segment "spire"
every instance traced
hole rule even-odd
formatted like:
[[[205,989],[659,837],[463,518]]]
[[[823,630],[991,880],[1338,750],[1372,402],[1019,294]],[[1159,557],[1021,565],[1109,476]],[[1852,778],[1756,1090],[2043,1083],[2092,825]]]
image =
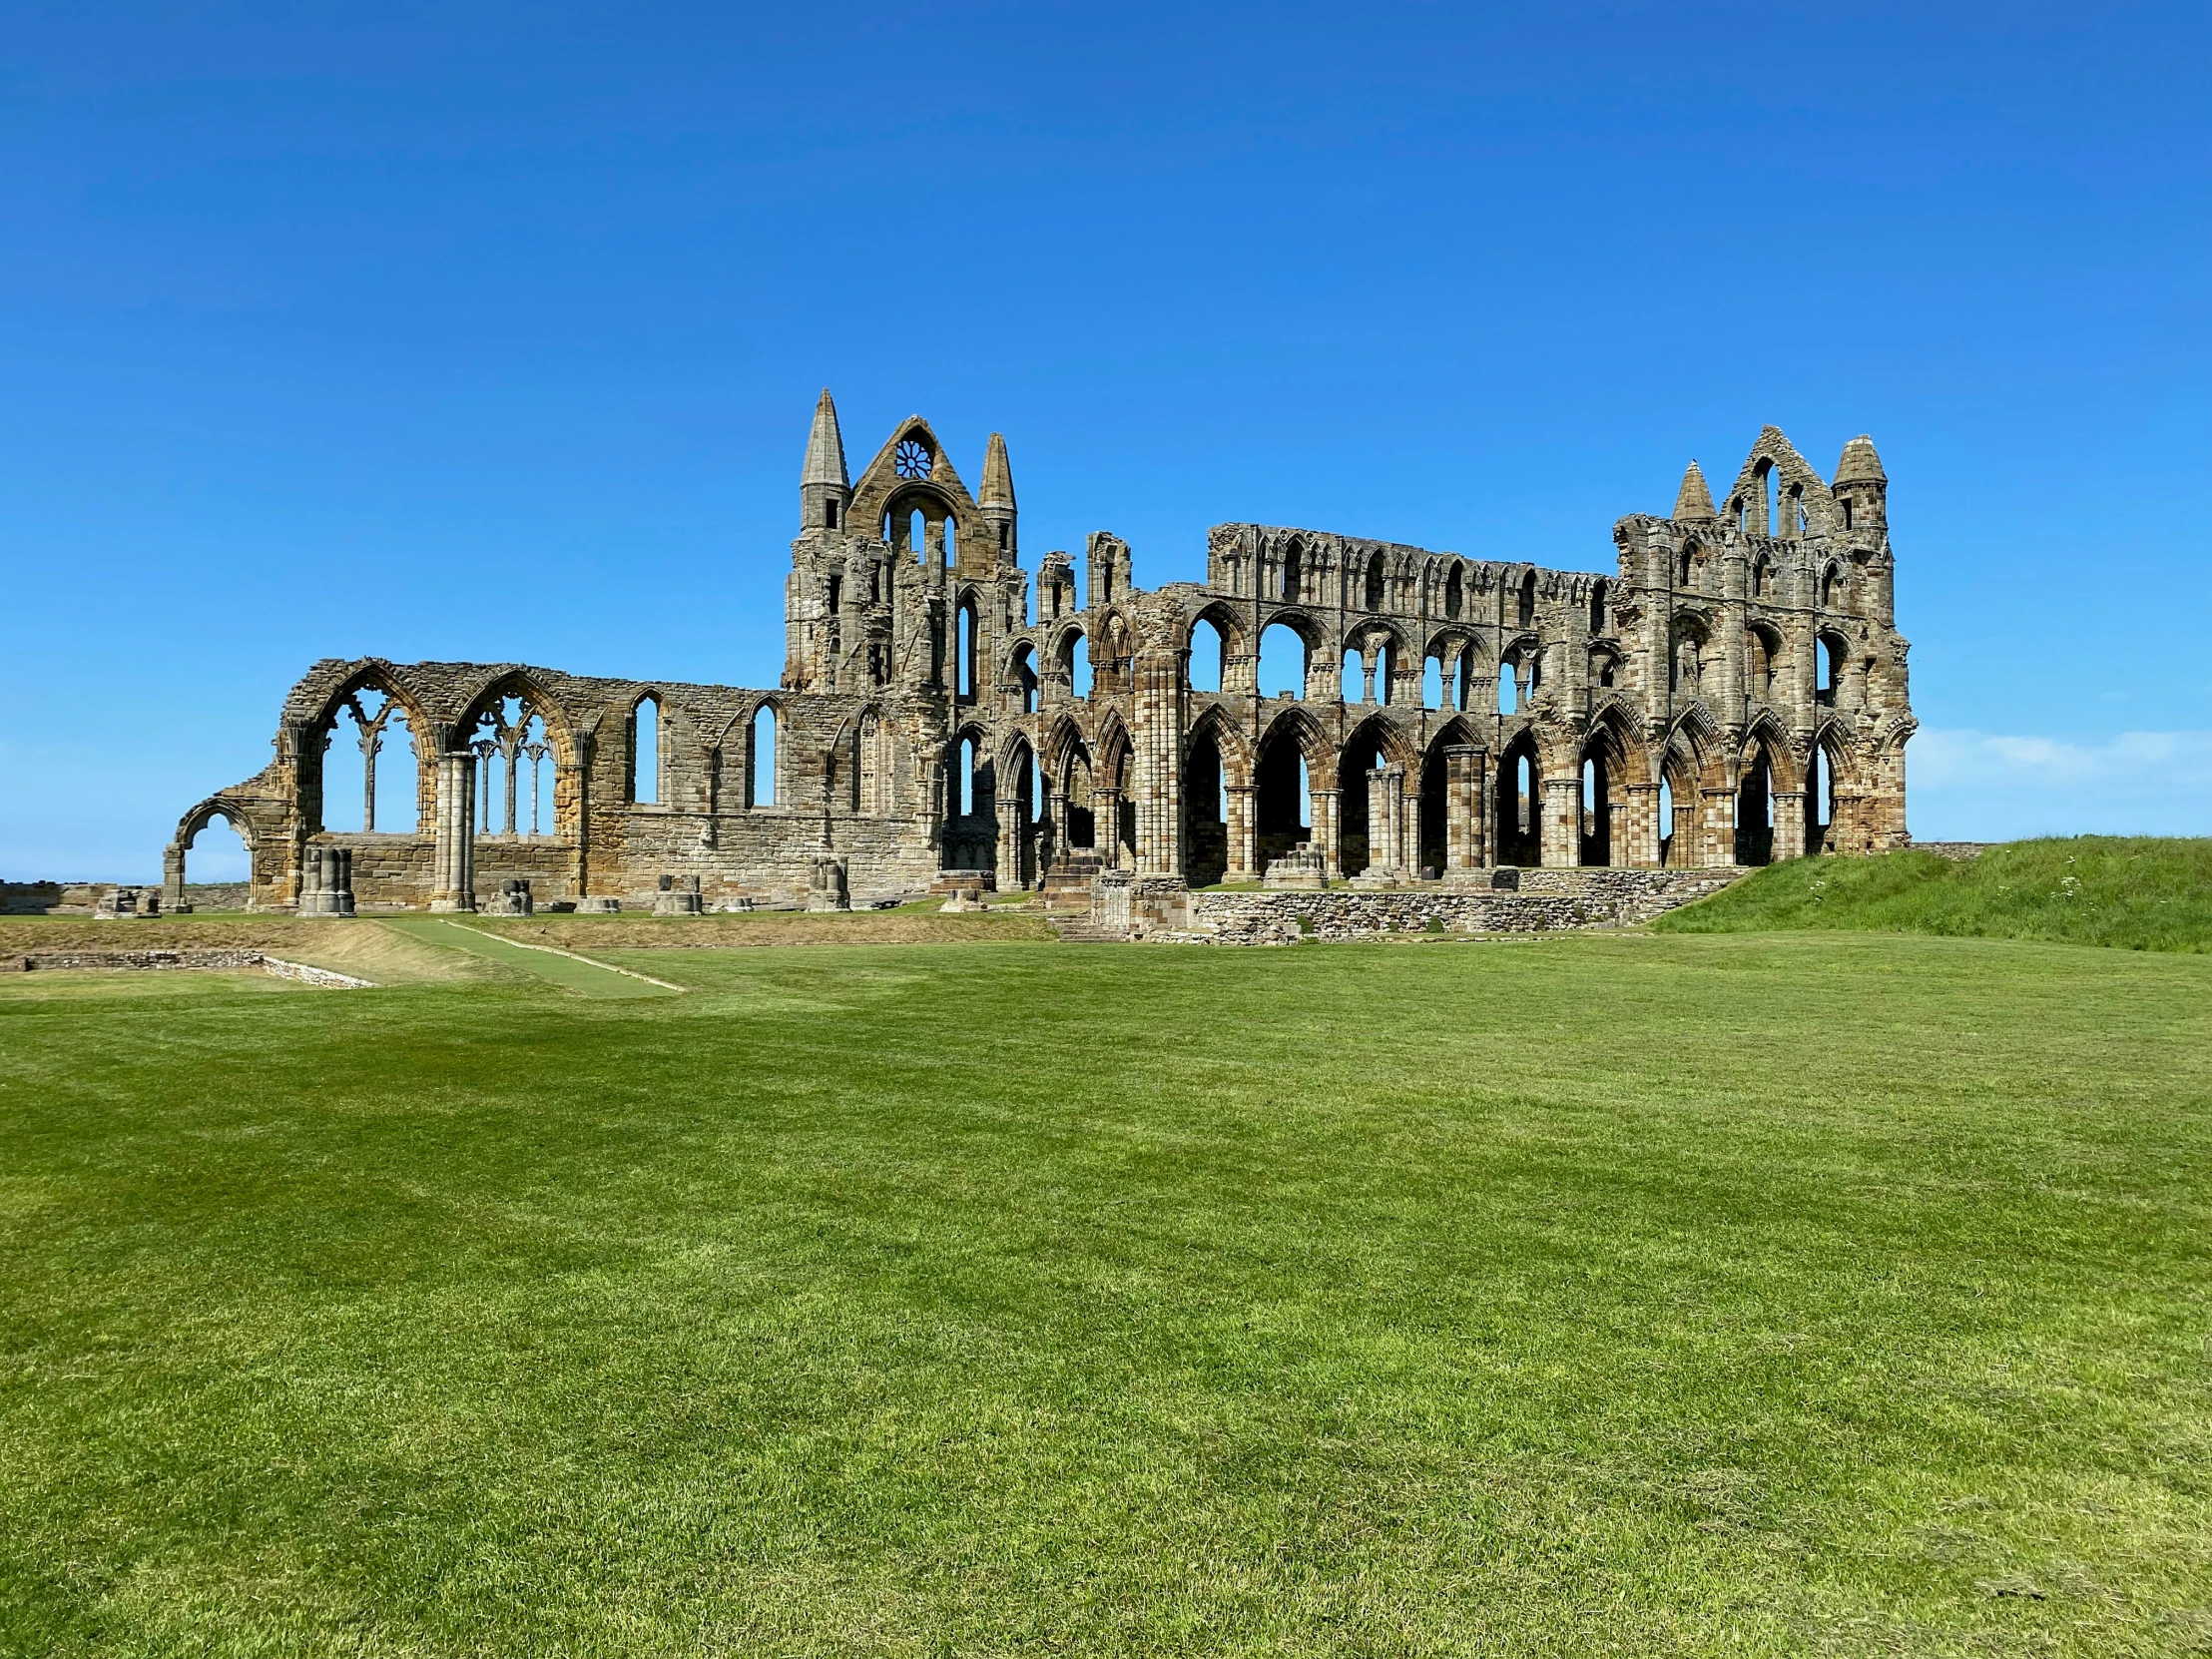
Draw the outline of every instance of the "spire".
[[[977,505],[985,508],[1000,507],[1011,509],[1016,506],[1005,443],[1002,434],[992,433],[989,437]]]
[[[1718,516],[1705,478],[1697,461],[1693,459],[1689,464],[1682,481],[1672,517],[1679,521],[1711,521]]]
[[[1851,439],[1844,447],[1835,478],[1837,484],[1860,482],[1887,482],[1886,473],[1869,435],[1863,434]]]
[[[802,479],[803,488],[812,485],[830,485],[841,491],[849,487],[844,453],[834,405],[830,391],[826,386],[819,397],[810,435]]]
[[[1005,442],[1001,434],[994,433],[989,436],[981,480],[978,508],[995,544],[991,557],[998,564],[1012,564],[1018,556],[1016,538],[1017,512]]]

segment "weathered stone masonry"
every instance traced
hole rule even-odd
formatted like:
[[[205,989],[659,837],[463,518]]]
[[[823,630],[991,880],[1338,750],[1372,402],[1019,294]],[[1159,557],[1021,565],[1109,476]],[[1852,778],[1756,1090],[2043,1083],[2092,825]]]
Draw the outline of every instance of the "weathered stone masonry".
[[[1082,889],[1101,867],[1192,886],[1260,879],[1271,861],[1307,859],[1324,880],[1388,886],[1496,866],[1713,867],[1906,844],[1904,748],[1913,731],[1880,460],[1867,437],[1854,438],[1826,482],[1773,426],[1764,430],[1718,506],[1693,462],[1670,516],[1630,515],[1614,525],[1615,567],[1605,574],[1556,571],[1309,530],[1227,523],[1210,531],[1206,582],[1137,589],[1128,545],[1105,531],[1025,572],[1005,442],[994,434],[972,494],[921,417],[903,421],[854,483],[827,391],[808,443],[785,604],[788,662],[777,690],[586,678],[530,666],[324,660],[286,698],[270,766],[188,812],[167,856],[170,906],[182,904],[186,851],[212,818],[227,818],[249,843],[255,907],[339,909],[338,871],[358,904],[463,910],[519,879],[544,903],[651,905],[666,875],[704,903],[825,901],[949,885]],[[321,773],[334,728],[349,713],[372,746],[396,710],[415,766],[417,827],[406,833],[325,830]],[[530,743],[541,747],[552,776],[548,833],[517,832],[517,765]],[[1305,666],[1299,695],[1259,695],[1260,640],[1278,626],[1296,638]],[[1193,669],[1219,654],[1219,690],[1194,690]],[[754,735],[763,708],[774,722],[773,757]]]

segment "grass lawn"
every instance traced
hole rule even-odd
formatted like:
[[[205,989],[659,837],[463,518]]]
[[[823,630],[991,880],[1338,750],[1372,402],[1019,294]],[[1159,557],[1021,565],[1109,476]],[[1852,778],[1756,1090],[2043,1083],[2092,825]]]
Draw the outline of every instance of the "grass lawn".
[[[1654,924],[1659,931],[1714,932],[1826,929],[1913,932],[1952,936],[2011,937],[2151,950],[2212,951],[2212,837],[2081,836],[2004,842],[1963,861],[1912,849],[1873,857],[1799,858],[1770,866],[1708,898],[1662,916]]]
[[[1223,950],[1004,943],[630,951],[585,952],[690,987],[688,995],[593,1001],[521,973],[331,993],[253,976],[24,974],[0,988],[0,1652],[32,1654],[2158,1654],[2212,1651],[2212,958],[2009,941],[1835,933],[1562,937],[1524,942]]]

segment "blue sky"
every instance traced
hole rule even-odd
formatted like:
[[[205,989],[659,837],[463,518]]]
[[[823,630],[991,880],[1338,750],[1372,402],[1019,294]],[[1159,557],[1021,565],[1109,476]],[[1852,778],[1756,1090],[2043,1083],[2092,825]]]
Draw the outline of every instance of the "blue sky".
[[[834,388],[855,466],[908,411],[927,413],[971,478],[989,430],[1008,435],[1028,560],[1108,527],[1132,540],[1144,584],[1199,575],[1207,524],[1257,518],[1586,569],[1610,568],[1613,519],[1667,508],[1688,458],[1725,477],[1770,420],[1828,472],[1848,436],[1871,431],[1891,473],[1901,627],[1915,641],[1911,827],[1924,839],[2094,830],[2212,831],[2212,659],[2201,647],[2212,388],[2209,14],[2193,6],[970,6],[884,8],[9,6],[0,77],[0,875],[148,878],[182,810],[263,766],[283,689],[321,655],[530,661],[591,673],[773,685],[806,422],[820,386]]]

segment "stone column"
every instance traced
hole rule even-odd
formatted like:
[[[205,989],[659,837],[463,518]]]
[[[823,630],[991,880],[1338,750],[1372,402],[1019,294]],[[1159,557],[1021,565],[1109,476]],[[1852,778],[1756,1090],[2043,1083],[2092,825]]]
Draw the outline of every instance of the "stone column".
[[[1540,853],[1540,862],[1545,866],[1572,867],[1580,860],[1581,785],[1579,777],[1547,778],[1540,785],[1543,801]]]
[[[1446,871],[1484,867],[1488,860],[1485,830],[1487,826],[1487,751],[1480,746],[1455,746],[1446,750]]]
[[[1774,830],[1771,857],[1776,861],[1802,856],[1807,852],[1806,839],[1805,795],[1803,791],[1789,792],[1777,791],[1771,796]]]
[[[1018,798],[1009,791],[998,804],[996,849],[996,871],[999,885],[1002,889],[1022,885],[1021,850],[1020,845],[1021,828]]]
[[[1140,631],[1146,642],[1131,659],[1134,725],[1132,759],[1136,827],[1135,868],[1142,875],[1182,876],[1185,871],[1182,827],[1182,741],[1185,707],[1186,654],[1157,643],[1169,630],[1148,612],[1140,616]]]
[[[1615,839],[1614,863],[1630,867],[1656,867],[1659,863],[1659,840],[1661,833],[1672,829],[1658,824],[1658,785],[1629,785],[1624,792],[1629,805],[1620,831],[1625,839]]]
[[[1684,862],[1710,867],[1730,866],[1735,862],[1736,791],[1730,788],[1708,789],[1703,791],[1705,809],[1698,857],[1684,858]]]
[[[1394,765],[1376,769],[1368,775],[1369,832],[1370,859],[1367,874],[1379,878],[1399,879],[1405,873],[1404,832],[1404,768]]]
[[[165,846],[163,855],[164,869],[163,908],[166,913],[183,913],[191,909],[185,898],[185,851],[181,844],[173,842]]]
[[[1048,786],[1047,793],[1049,806],[1045,821],[1049,827],[1051,846],[1055,859],[1069,849],[1069,803],[1066,791]]]
[[[438,912],[474,912],[475,906],[473,887],[473,855],[475,792],[475,756],[465,749],[439,756],[430,910]]]
[[[1255,792],[1253,786],[1230,784],[1225,787],[1228,798],[1226,880],[1258,879],[1256,838]]]
[[[1609,798],[1606,806],[1608,857],[1609,864],[1616,867],[1629,865],[1632,861],[1628,854],[1627,844],[1629,813],[1627,801]]]
[[[1333,879],[1342,879],[1344,874],[1341,852],[1340,790],[1311,790],[1313,816],[1312,836],[1319,843],[1324,855],[1327,875]]]
[[[1123,868],[1123,853],[1120,833],[1122,791],[1093,787],[1092,806],[1094,826],[1094,848],[1100,854],[1103,868]]]
[[[1392,815],[1389,797],[1389,777],[1384,769],[1379,768],[1369,772],[1366,779],[1367,789],[1369,861],[1364,874],[1369,878],[1382,879],[1394,874],[1396,848],[1392,834]]]

